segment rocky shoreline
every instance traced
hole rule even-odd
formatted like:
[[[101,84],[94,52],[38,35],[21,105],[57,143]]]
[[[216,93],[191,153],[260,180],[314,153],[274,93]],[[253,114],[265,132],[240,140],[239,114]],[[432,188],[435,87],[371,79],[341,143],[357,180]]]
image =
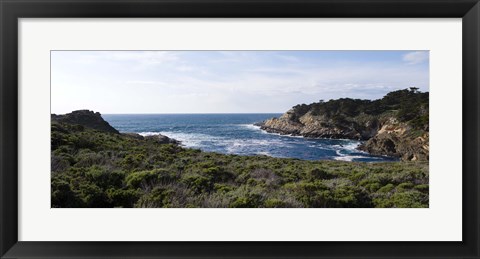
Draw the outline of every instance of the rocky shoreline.
[[[160,144],[175,144],[179,145],[181,142],[172,138],[159,134],[148,136],[143,136],[137,133],[131,133],[129,132],[121,133],[102,118],[100,112],[95,112],[88,110],[79,110],[63,115],[51,114],[51,118],[52,122],[60,123],[64,123],[71,124],[104,132],[119,134],[131,138],[142,140],[154,141]]]
[[[409,121],[401,121],[398,117],[399,111],[391,110],[374,114],[365,112],[360,110],[353,116],[340,112],[340,108],[332,112],[327,109],[326,112],[318,112],[318,107],[324,108],[324,106],[344,107],[353,103],[361,103],[361,100],[344,99],[339,100],[334,100],[327,103],[316,103],[308,105],[297,105],[278,118],[273,118],[254,124],[269,133],[274,133],[284,135],[300,136],[312,138],[349,139],[366,141],[358,147],[359,150],[367,152],[374,155],[378,155],[396,157],[404,161],[429,161],[429,153],[428,111],[423,108],[416,111],[415,117]],[[420,127],[413,123],[417,121],[420,116],[427,114],[427,124]],[[407,92],[415,95],[415,92]]]
[[[347,139],[364,141],[357,149],[376,155],[396,157],[404,161],[429,161],[429,153],[428,107],[420,106],[410,112],[415,115],[408,120],[402,119],[402,110],[395,106],[390,105],[390,110],[372,112],[367,111],[378,106],[384,109],[383,103],[378,104],[373,101],[346,99],[340,99],[306,105],[297,105],[278,118],[273,118],[254,124],[265,131],[271,133],[312,138]],[[87,110],[79,110],[63,115],[51,114],[52,123],[69,124],[104,132],[112,133],[139,140],[153,141],[162,144],[173,144],[180,145],[181,142],[163,135],[142,136],[136,133],[121,133],[102,118],[100,113]],[[408,94],[415,96],[417,93],[406,90]],[[400,99],[397,94],[395,98]],[[400,94],[405,95],[405,91]]]
[[[371,122],[369,128],[368,126],[363,130],[359,131],[353,128],[343,127],[339,127],[319,126],[321,118],[317,118],[316,122],[303,124],[303,123],[294,122],[283,117],[270,119],[263,122],[255,123],[261,129],[269,133],[273,133],[282,135],[301,136],[309,138],[348,139],[365,141],[356,149],[375,155],[397,157],[404,161],[425,161],[429,159],[429,133],[427,132],[417,137],[413,137],[408,134],[410,130],[408,126],[401,123],[392,118],[386,122]],[[315,121],[314,117],[311,121]]]
[[[361,163],[341,161],[315,161],[254,155],[248,156],[199,151],[168,143],[172,140],[159,135],[145,136],[133,133],[122,133],[111,129],[108,122],[101,120],[100,114],[87,111],[78,111],[65,115],[52,115],[51,127],[50,196],[51,208],[429,208],[429,180],[428,162],[389,162]]]

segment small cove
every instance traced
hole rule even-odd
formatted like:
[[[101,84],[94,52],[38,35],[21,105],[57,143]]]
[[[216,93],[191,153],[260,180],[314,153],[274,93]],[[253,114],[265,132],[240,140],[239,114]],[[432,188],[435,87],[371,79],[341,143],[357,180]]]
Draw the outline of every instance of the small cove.
[[[180,141],[184,147],[199,149],[203,151],[242,155],[265,155],[274,157],[293,158],[308,160],[329,160],[371,162],[396,161],[396,158],[370,155],[355,148],[362,142],[354,140],[326,139],[315,139],[267,133],[253,124],[273,117],[277,117],[282,114],[124,114],[103,114],[103,118],[121,132],[134,132],[145,136],[148,135],[161,134]]]

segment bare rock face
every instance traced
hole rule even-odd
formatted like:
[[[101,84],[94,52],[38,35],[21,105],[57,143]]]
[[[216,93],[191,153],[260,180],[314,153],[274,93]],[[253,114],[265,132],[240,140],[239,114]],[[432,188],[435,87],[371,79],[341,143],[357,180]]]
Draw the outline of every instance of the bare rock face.
[[[74,124],[101,131],[119,134],[118,130],[114,128],[107,122],[102,118],[100,112],[95,112],[88,110],[78,110],[64,115],[60,115],[52,114],[51,116],[51,120],[63,123]]]
[[[181,142],[163,135],[159,134],[147,136],[143,136],[139,134],[135,133],[122,133],[122,135],[127,137],[136,139],[141,140],[151,141],[155,142],[159,144],[180,144]]]
[[[270,133],[275,133],[289,135],[300,135],[303,128],[303,124],[297,121],[292,118],[292,110],[290,110],[278,118],[273,118],[257,124],[255,124],[261,127],[261,129],[265,130]]]
[[[405,161],[425,161],[429,160],[429,133],[427,132],[420,136],[411,136],[408,131],[401,132],[392,131],[388,132],[381,132],[358,147],[359,149],[376,155],[385,155],[398,157]]]
[[[144,137],[145,141],[146,140],[154,141],[160,144],[180,144],[180,141],[178,141],[174,139],[168,137],[160,134],[156,134],[158,135],[153,135]]]
[[[429,160],[429,132],[423,132],[420,136],[415,136],[413,130],[406,123],[399,123],[395,118],[389,117],[378,118],[370,117],[365,120],[361,119],[356,119],[343,123],[334,123],[325,116],[313,116],[308,113],[294,121],[292,119],[292,110],[277,118],[273,118],[257,124],[262,129],[271,133],[276,133],[284,135],[293,135],[314,138],[323,138],[344,139],[367,140],[357,149],[376,155],[381,155],[397,157],[404,161],[425,161]]]
[[[359,149],[376,155],[385,155],[398,157],[405,161],[424,161],[429,160],[429,132],[427,131],[420,134],[416,131],[412,130],[410,126],[404,123],[400,123],[392,118],[385,122],[377,134],[361,145],[360,144]]]
[[[372,119],[370,120],[363,118],[353,121],[337,122],[327,116],[317,115],[313,115],[309,112],[298,118],[296,118],[294,109],[291,109],[280,117],[278,118],[273,118],[257,124],[262,129],[268,132],[286,135],[301,136],[313,138],[353,139],[360,140],[367,140],[376,134],[379,126],[376,120]]]
[[[297,105],[278,118],[272,118],[256,124],[263,130],[273,133],[314,138],[350,139],[366,141],[357,148],[375,155],[381,155],[397,157],[404,161],[429,161],[428,107],[422,106],[413,112],[400,103],[404,102],[393,98],[393,102],[398,106],[392,107],[392,99],[379,103],[378,108],[367,105],[375,102],[361,101],[335,100],[328,103],[316,103],[308,105]],[[418,97],[418,93],[403,91],[403,95],[407,101]],[[353,113],[349,108],[357,108]],[[403,114],[397,111],[402,108]],[[398,119],[403,116],[403,121]],[[358,108],[364,105],[364,109]],[[375,108],[373,112],[371,107]]]

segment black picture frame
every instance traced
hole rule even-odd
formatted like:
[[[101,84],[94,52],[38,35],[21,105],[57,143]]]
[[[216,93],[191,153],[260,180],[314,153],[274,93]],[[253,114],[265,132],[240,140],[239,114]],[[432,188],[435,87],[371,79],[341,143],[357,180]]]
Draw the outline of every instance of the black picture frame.
[[[479,194],[479,122],[480,22],[480,6],[477,0],[256,0],[120,0],[116,1],[100,0],[0,0],[1,33],[0,46],[1,67],[0,112],[0,258],[189,258],[374,258],[480,258]],[[24,242],[18,241],[18,182],[17,178],[18,148],[18,18],[32,18],[65,17],[101,17],[112,18],[135,17],[208,17],[239,18],[310,17],[393,18],[400,17],[423,18],[436,18],[449,17],[462,18],[463,28],[463,84],[462,88],[463,146],[463,241],[459,242]]]

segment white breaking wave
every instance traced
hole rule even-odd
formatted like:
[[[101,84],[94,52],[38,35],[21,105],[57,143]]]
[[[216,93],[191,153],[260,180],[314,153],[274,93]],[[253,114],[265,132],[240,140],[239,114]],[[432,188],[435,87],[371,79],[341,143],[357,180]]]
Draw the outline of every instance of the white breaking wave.
[[[290,145],[280,140],[268,140],[248,139],[224,139],[221,144],[224,145],[228,153],[235,153],[245,151],[249,152],[254,148],[263,149],[275,146],[281,146],[285,148],[291,147]],[[263,150],[262,151],[254,152],[257,154],[269,152]]]
[[[204,142],[209,142],[218,141],[222,139],[221,137],[198,133],[187,133],[173,132],[163,131],[161,132],[143,132],[139,133],[140,135],[145,136],[158,135],[160,134],[176,140],[181,141],[182,145],[186,146],[187,147],[191,147],[196,148],[205,146]]]
[[[345,141],[345,144],[336,144],[331,146],[333,150],[334,150],[338,153],[336,154],[343,155],[337,152],[341,151],[344,151],[352,153],[354,152],[357,153],[367,153],[363,151],[357,149],[361,142],[360,141],[356,141],[348,140],[350,141]]]
[[[289,134],[284,134],[274,133],[270,133],[266,131],[261,129],[261,127],[253,124],[237,124],[238,126],[249,129],[256,131],[258,131],[262,133],[267,134],[279,136],[289,137],[298,138],[305,138],[302,136],[295,135]]]
[[[264,130],[261,130],[260,128],[260,132],[264,134],[271,135],[279,136],[283,137],[298,138],[305,139],[309,139],[302,136],[298,135],[287,134],[273,133],[273,132],[271,133]]]
[[[343,148],[348,150],[355,151],[360,151],[356,148],[360,145],[360,142],[351,142],[351,143],[344,145]]]
[[[359,141],[351,141],[351,140],[346,143],[342,145],[343,144],[337,144],[332,146],[338,156],[333,158],[334,160],[343,161],[352,161],[355,159],[364,159],[366,158],[371,159],[375,159],[374,157],[359,155],[353,155],[352,153],[368,154],[365,152],[357,149],[361,142]]]
[[[353,161],[353,159],[357,159],[366,158],[368,157],[360,156],[352,156],[344,155],[346,156],[342,156],[334,157],[334,160],[343,161]]]
[[[256,153],[257,155],[261,155],[272,156],[270,152],[265,151],[261,151]]]
[[[262,147],[264,148],[272,146],[276,146],[289,147],[289,144],[281,140],[270,140],[248,139],[231,139],[223,137],[215,136],[199,133],[190,133],[172,132],[162,131],[160,132],[140,132],[139,134],[143,136],[148,136],[161,134],[174,139],[181,141],[182,145],[193,148],[212,147],[212,144],[218,148],[223,148],[229,153],[234,153],[251,150],[251,148],[257,147],[261,149]],[[266,153],[263,150],[258,152]]]
[[[260,127],[261,126],[257,126],[252,124],[238,124],[238,126],[253,130],[258,131],[262,131]]]
[[[160,134],[181,141],[182,145],[188,148],[196,148],[208,151],[223,152],[230,154],[236,154],[265,155],[275,157],[282,157],[282,150],[292,148],[298,148],[299,143],[298,140],[290,140],[283,138],[269,138],[265,139],[249,138],[238,138],[238,139],[220,136],[216,136],[200,133],[187,133],[171,131],[159,131],[157,132],[143,132],[137,133],[143,136],[150,136]],[[365,159],[382,160],[382,158],[369,156],[366,152],[356,149],[362,141],[348,140],[341,140],[332,144],[324,143],[306,139],[306,148],[325,149],[333,151],[337,154],[330,159],[341,161],[352,161],[358,159]],[[257,126],[250,124],[240,124],[239,126],[258,131],[264,132]],[[286,136],[286,135],[275,134],[275,135]],[[294,136],[301,138],[301,136]]]
[[[345,156],[334,157],[334,160],[343,161],[352,161],[354,159],[363,159],[378,160],[382,160],[382,158],[381,157],[365,156],[347,156],[349,155]]]
[[[162,133],[158,132],[139,132],[138,134],[142,136],[150,136],[159,135]]]

